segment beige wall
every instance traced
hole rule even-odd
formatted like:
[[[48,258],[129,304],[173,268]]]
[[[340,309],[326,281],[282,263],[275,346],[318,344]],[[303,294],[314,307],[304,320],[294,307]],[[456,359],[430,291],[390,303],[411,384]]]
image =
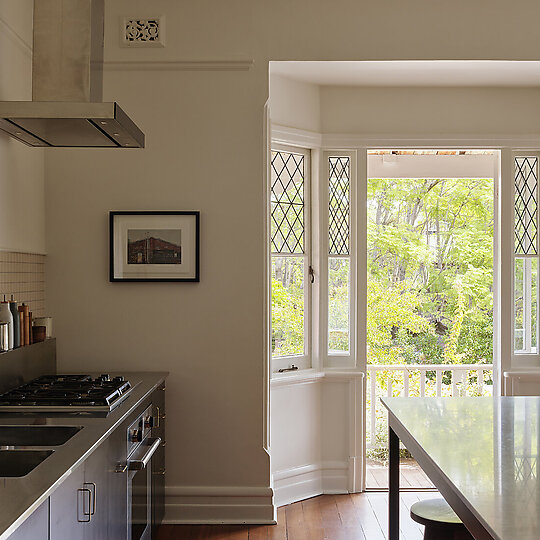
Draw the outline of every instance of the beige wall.
[[[310,84],[280,76],[272,75],[270,68],[269,89],[269,106],[271,123],[279,125],[296,128],[313,132],[321,132],[320,87],[314,84]]]
[[[237,59],[241,49],[250,52],[244,29],[251,27],[244,14],[245,2],[205,2],[184,4],[193,14],[176,9],[176,2],[155,2],[150,14],[166,15],[168,29],[167,48],[141,51],[117,48],[118,14],[148,14],[147,2],[107,2],[106,60],[118,59],[217,60],[209,71],[177,64],[167,71],[106,69],[104,98],[117,100],[147,134],[147,147],[143,150],[48,150],[46,157],[47,190],[46,195],[49,257],[48,304],[55,323],[59,370],[169,370],[167,389],[167,513],[170,520],[186,519],[194,504],[202,504],[203,514],[192,519],[240,520],[249,516],[246,506],[264,506],[252,519],[271,519],[270,498],[259,497],[257,489],[270,486],[269,458],[263,447],[263,305],[262,183],[258,174],[263,154],[263,107],[267,85],[262,65],[245,71],[222,70],[221,60]],[[108,212],[112,210],[199,210],[201,214],[201,283],[108,283]],[[205,43],[204,47],[193,49],[193,42]]]
[[[480,134],[531,135],[540,133],[540,88],[375,88],[333,87],[322,86],[320,90],[321,102],[321,128],[323,133],[367,134],[371,136],[388,133],[397,135],[408,134],[436,135],[440,134],[474,136]]]
[[[341,134],[371,137],[390,134],[397,136],[461,135],[473,138],[477,135],[534,136],[540,134],[540,88],[482,87],[381,87],[327,86],[299,81],[276,75],[270,75],[270,117],[273,124],[323,134]]]
[[[151,62],[129,71],[126,64],[110,65],[105,74],[105,98],[118,100],[146,132],[148,142],[146,150],[48,150],[46,156],[47,244],[50,256],[48,292],[57,335],[60,370],[167,370],[171,373],[167,387],[168,425],[167,490],[169,519],[179,520],[198,494],[234,493],[231,488],[268,487],[270,480],[269,461],[263,449],[265,422],[263,411],[264,329],[263,127],[269,59],[534,59],[540,48],[540,36],[536,29],[540,6],[535,2],[461,2],[450,4],[417,0],[411,2],[280,0],[268,2],[246,0],[185,2],[116,0],[107,3],[106,60]],[[108,211],[127,210],[201,210],[201,282],[197,284],[108,283]],[[167,16],[167,48],[146,50],[119,48],[117,34],[120,15],[157,15]],[[254,58],[250,70],[233,71],[227,62]],[[153,61],[171,61],[171,65],[151,70]],[[201,500],[209,519],[218,515]],[[512,107],[503,97],[497,103]]]
[[[44,167],[42,150],[26,147],[0,132],[0,250],[36,253],[45,253]],[[31,100],[31,56],[32,0],[1,0],[0,5],[0,100]]]

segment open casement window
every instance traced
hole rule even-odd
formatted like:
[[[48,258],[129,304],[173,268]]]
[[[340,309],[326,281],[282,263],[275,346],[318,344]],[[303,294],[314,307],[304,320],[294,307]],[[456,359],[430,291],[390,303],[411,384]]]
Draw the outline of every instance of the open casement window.
[[[514,225],[513,272],[514,310],[513,341],[514,354],[521,358],[538,356],[538,206],[538,180],[540,152],[515,152],[514,157]]]
[[[272,370],[274,372],[294,366],[303,369],[311,367],[311,320],[310,229],[310,155],[309,150],[273,145],[271,152],[270,233],[271,265],[271,336]]]
[[[327,314],[326,335],[327,367],[354,368],[355,362],[354,315],[353,309],[355,294],[354,280],[355,270],[354,243],[356,238],[354,212],[355,184],[355,154],[348,152],[325,152],[323,156],[324,162],[322,170],[326,180],[321,184],[325,187],[327,218],[322,235],[325,246],[323,252],[327,253],[327,277],[326,284]]]

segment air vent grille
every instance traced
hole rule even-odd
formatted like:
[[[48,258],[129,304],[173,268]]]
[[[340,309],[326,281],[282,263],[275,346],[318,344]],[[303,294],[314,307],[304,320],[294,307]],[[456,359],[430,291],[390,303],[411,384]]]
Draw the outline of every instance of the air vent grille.
[[[164,17],[127,17],[123,19],[121,27],[121,44],[125,47],[164,47]]]

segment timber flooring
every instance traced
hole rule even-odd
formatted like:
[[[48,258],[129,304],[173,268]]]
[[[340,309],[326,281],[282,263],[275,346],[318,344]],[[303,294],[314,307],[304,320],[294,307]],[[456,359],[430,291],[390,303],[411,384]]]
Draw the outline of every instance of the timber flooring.
[[[435,488],[430,480],[414,459],[407,459],[401,458],[400,463],[400,486],[404,488],[413,489],[418,489]],[[366,487],[377,489],[388,489],[388,468],[380,463],[372,460],[368,459],[366,465]]]
[[[378,540],[387,540],[388,493],[370,493],[335,495],[323,495],[278,508],[278,524],[273,526],[255,525],[163,525],[158,532],[157,540]],[[435,497],[438,493],[428,492],[401,492],[400,524],[401,540],[423,540],[423,527],[410,519],[409,514],[410,506],[418,500]]]

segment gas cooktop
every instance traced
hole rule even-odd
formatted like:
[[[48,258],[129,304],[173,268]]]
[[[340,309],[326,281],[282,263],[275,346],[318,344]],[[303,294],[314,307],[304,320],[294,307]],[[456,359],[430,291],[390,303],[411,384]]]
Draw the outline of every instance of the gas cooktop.
[[[0,411],[39,412],[75,411],[110,411],[125,399],[132,388],[130,382],[125,380],[121,375],[111,378],[107,373],[93,379],[90,375],[69,375],[49,375],[40,377],[10,391],[0,395]]]

